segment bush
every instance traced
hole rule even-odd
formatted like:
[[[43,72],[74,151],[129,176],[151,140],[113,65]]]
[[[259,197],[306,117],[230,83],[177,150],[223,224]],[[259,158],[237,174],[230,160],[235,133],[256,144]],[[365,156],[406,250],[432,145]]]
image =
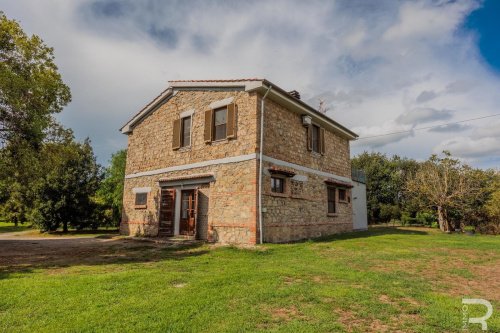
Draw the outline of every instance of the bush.
[[[435,216],[432,212],[428,212],[424,211],[425,212],[418,212],[416,215],[416,220],[418,224],[421,224],[426,226],[430,226],[433,224],[431,223],[437,222],[437,220]]]
[[[462,229],[467,232],[475,231],[475,227],[473,226],[466,226]]]
[[[380,206],[380,212],[379,216],[382,221],[387,222],[393,219],[397,219],[396,220],[400,219],[401,215],[400,209],[398,205],[382,204]]]
[[[439,228],[439,226],[438,222],[432,222],[431,224],[431,228]]]

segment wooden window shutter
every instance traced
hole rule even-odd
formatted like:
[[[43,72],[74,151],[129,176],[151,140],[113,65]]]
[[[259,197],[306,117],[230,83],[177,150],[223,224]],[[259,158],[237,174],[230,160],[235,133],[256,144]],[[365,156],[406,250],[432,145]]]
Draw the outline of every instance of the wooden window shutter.
[[[320,128],[320,152],[323,156],[325,153],[325,132],[324,128]]]
[[[205,112],[204,137],[204,141],[207,143],[212,141],[212,137],[213,117],[213,110],[208,110],[206,111]]]
[[[180,148],[181,144],[181,119],[178,119],[173,121],[173,125],[172,136],[173,134],[172,141],[172,149],[174,149],[175,150]]]
[[[227,138],[235,138],[236,136],[236,125],[237,107],[234,103],[230,103],[232,104],[227,105],[227,125],[226,134]]]
[[[309,125],[307,128],[307,149],[310,151],[312,151],[313,132],[313,128],[312,125]]]

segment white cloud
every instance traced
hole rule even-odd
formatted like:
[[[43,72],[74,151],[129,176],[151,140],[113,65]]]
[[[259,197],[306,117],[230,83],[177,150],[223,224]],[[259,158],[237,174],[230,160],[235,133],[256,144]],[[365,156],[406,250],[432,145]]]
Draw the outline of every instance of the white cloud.
[[[67,126],[73,127],[80,138],[87,136],[92,138],[101,162],[120,146],[125,147],[126,138],[116,130],[132,115],[165,87],[169,79],[265,77],[287,90],[298,89],[305,100],[316,106],[319,98],[325,99],[330,109],[329,116],[363,135],[374,135],[414,128],[415,123],[435,121],[454,121],[496,113],[500,104],[500,78],[486,69],[478,56],[476,36],[464,30],[457,30],[465,18],[478,4],[476,0],[438,1],[287,1],[228,2],[224,1],[166,2],[151,0],[141,2],[108,0],[76,1],[53,0],[44,2],[0,0],[0,5],[8,17],[19,19],[25,30],[39,35],[55,50],[56,60],[73,94],[73,101],[60,117]],[[380,151],[420,158],[428,157],[438,142],[450,147],[453,133],[448,131],[406,133],[353,143],[353,153],[376,147]],[[478,136],[486,130],[476,130],[485,122],[477,122],[460,131],[461,137],[481,140]],[[482,150],[477,148],[477,164],[482,166]]]
[[[456,137],[456,138],[445,140],[433,149],[436,154],[446,150],[459,157],[468,158],[475,158],[487,156],[500,156],[500,137],[487,137],[475,139],[470,137]]]

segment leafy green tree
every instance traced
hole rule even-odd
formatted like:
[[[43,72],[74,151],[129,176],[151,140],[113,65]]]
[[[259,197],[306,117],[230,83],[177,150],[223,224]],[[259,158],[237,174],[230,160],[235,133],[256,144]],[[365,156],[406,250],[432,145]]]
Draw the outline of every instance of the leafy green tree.
[[[71,99],[70,89],[64,84],[56,66],[54,62],[53,49],[45,45],[41,39],[35,35],[30,37],[26,35],[16,20],[10,20],[0,11],[0,144],[10,143],[14,144],[20,140],[25,140],[36,147],[44,139],[44,132],[54,121],[52,115],[59,112]]]
[[[34,185],[42,173],[41,163],[45,157],[40,154],[40,148],[49,131],[58,126],[52,116],[61,111],[71,100],[70,90],[63,82],[54,61],[53,49],[44,44],[38,36],[27,36],[16,20],[10,20],[0,11],[0,188],[4,189],[0,197],[0,204],[4,219],[18,223],[23,223],[27,221],[31,211],[35,197]]]
[[[97,164],[89,139],[82,143],[75,142],[72,137],[62,142],[47,143],[43,145],[42,152],[46,159],[44,163],[44,175],[36,184],[36,199],[32,216],[33,222],[41,231],[54,231],[62,225],[63,231],[67,233],[69,225],[78,229],[90,227],[94,229],[98,227],[98,221],[94,220],[97,207],[93,199],[102,178],[102,168]]]
[[[417,169],[418,164],[415,160],[403,158],[396,155],[389,159],[385,154],[377,153],[371,153],[365,152],[352,159],[352,167],[364,171],[366,175],[367,195],[367,202],[368,214],[370,222],[387,221],[393,219],[397,219],[401,216],[401,212],[411,200],[406,194],[404,188],[407,178]]]
[[[104,214],[100,219],[103,221],[108,221],[108,223],[115,226],[119,225],[121,220],[122,210],[123,191],[125,174],[126,158],[127,150],[120,150],[112,155],[109,167],[105,169],[105,176],[97,193],[97,202],[100,203]]]

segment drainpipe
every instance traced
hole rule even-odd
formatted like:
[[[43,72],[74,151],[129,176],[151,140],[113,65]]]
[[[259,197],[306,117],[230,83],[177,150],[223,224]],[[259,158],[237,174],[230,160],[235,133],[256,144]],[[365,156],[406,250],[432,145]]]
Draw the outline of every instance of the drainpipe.
[[[262,187],[263,165],[263,160],[264,126],[264,106],[265,100],[268,94],[272,88],[270,85],[265,94],[261,100],[260,125],[260,135],[259,158],[259,178],[258,182],[259,190],[258,198],[259,214],[259,226],[260,240],[260,244],[263,244],[263,225],[262,202]]]

